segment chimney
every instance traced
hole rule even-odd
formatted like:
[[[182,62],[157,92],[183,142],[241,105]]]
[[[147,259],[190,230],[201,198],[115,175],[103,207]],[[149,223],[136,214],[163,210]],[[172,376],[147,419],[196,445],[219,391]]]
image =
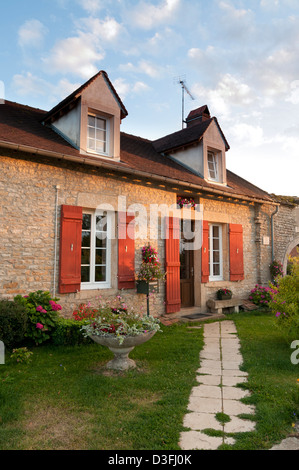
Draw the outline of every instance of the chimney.
[[[211,118],[209,110],[207,105],[205,105],[198,108],[196,109],[191,111],[186,119],[187,128],[191,127],[198,124]]]

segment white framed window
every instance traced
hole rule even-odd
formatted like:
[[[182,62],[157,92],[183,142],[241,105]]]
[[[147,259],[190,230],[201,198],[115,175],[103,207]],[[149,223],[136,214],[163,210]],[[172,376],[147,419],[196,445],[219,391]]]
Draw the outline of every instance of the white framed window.
[[[212,151],[208,151],[207,161],[208,165],[208,176],[210,180],[218,182],[219,180],[219,155]]]
[[[88,113],[87,134],[87,150],[94,153],[108,155],[109,153],[109,120],[99,115],[91,113]]]
[[[81,252],[81,289],[95,289],[111,287],[111,236],[112,214],[106,211],[100,211],[92,212],[84,211],[83,214]]]
[[[222,237],[222,226],[219,224],[210,224],[209,227],[209,270],[210,274],[209,279],[212,281],[223,280],[223,260]]]

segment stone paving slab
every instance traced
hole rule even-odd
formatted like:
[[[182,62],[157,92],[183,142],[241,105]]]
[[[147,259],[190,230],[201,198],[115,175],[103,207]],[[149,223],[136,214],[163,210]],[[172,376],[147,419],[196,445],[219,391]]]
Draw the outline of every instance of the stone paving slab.
[[[182,450],[215,450],[224,443],[229,444],[234,444],[235,440],[231,438],[224,438],[224,442],[222,437],[212,437],[197,431],[189,431],[181,433],[180,443],[179,443]]]
[[[206,398],[216,398],[221,399],[222,394],[221,390],[222,389],[218,386],[200,385],[198,386],[193,388],[190,396]]]
[[[228,386],[223,386],[222,389],[222,394],[223,400],[230,399],[236,399],[238,400],[250,396],[250,392],[246,390],[244,390],[240,388]]]
[[[191,411],[206,413],[217,413],[222,412],[222,402],[221,398],[217,399],[218,398],[209,398],[190,396],[189,401],[187,408],[190,412]]]
[[[221,375],[197,375],[196,378],[197,382],[201,383],[205,385],[218,385],[218,387],[221,383]]]
[[[199,431],[206,429],[212,429],[222,431],[223,427],[217,419],[216,419],[214,414],[206,413],[194,412],[190,412],[185,415],[183,423],[184,427]]]
[[[228,415],[231,416],[236,416],[242,414],[254,414],[255,412],[255,407],[252,405],[248,405],[236,400],[226,399],[228,400],[223,400],[223,412]]]

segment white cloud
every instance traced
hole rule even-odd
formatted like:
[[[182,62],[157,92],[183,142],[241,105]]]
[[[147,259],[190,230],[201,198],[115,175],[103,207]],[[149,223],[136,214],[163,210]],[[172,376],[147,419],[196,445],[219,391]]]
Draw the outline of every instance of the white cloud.
[[[85,79],[89,78],[98,72],[99,68],[96,64],[104,59],[105,53],[94,40],[93,35],[84,34],[80,34],[76,37],[72,37],[58,41],[51,51],[49,56],[43,59],[44,64],[50,73],[71,73],[79,75]]]
[[[287,96],[286,101],[291,103],[295,105],[298,104],[299,104],[299,80],[296,80],[291,83],[291,91],[289,95]]]
[[[12,85],[15,90],[17,94],[23,97],[32,95],[35,96],[37,95],[46,97],[51,96],[51,102],[56,103],[67,96],[81,85],[77,83],[71,83],[66,79],[62,79],[56,84],[51,83],[39,77],[35,76],[29,72],[25,74],[18,74],[14,75],[12,81]]]
[[[134,65],[130,62],[126,64],[121,64],[119,67],[121,71],[126,72],[142,73],[152,78],[157,78],[161,76],[164,72],[163,67],[160,66],[152,62],[145,60],[140,60],[137,65]]]
[[[18,42],[21,47],[30,47],[37,48],[41,46],[43,42],[45,36],[48,30],[38,19],[32,19],[27,21],[19,28],[18,35]]]
[[[78,29],[81,30],[83,29],[85,32],[106,43],[112,42],[118,39],[120,35],[125,33],[124,27],[113,18],[107,16],[103,21],[98,18],[89,17],[81,19],[77,22]]]
[[[113,81],[113,84],[119,95],[122,99],[124,99],[129,95],[135,94],[139,94],[145,92],[147,92],[150,88],[148,85],[141,81],[134,82],[130,83],[128,82],[123,78],[118,78]]]
[[[212,114],[220,115],[224,118],[228,118],[231,112],[233,106],[248,106],[253,102],[254,98],[253,92],[248,84],[244,83],[239,79],[229,74],[224,74],[214,88],[203,87],[199,84],[193,85],[192,92],[197,98],[203,101],[202,104],[208,104],[209,107]]]
[[[102,6],[103,2],[102,0],[77,0],[78,4],[85,10],[89,13],[91,14],[95,14],[100,10],[102,9],[103,5]]]
[[[133,25],[147,30],[157,26],[168,21],[172,20],[177,12],[181,2],[181,0],[166,0],[156,6],[151,3],[146,2],[142,0],[139,4],[128,13],[129,16]]]
[[[236,142],[241,142],[245,143],[246,141],[246,146],[250,146],[257,147],[265,143],[264,134],[262,127],[248,124],[244,123],[237,123],[230,129],[230,133]]]

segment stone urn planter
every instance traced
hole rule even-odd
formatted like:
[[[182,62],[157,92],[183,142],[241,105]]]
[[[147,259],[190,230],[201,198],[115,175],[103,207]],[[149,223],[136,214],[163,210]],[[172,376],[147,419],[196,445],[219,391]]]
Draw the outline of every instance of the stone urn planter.
[[[101,345],[106,346],[114,353],[114,358],[106,364],[107,369],[112,369],[119,370],[121,371],[136,367],[135,361],[128,357],[129,354],[136,346],[146,342],[152,338],[157,331],[150,331],[148,332],[134,336],[126,336],[121,344],[120,343],[118,337],[113,337],[93,335],[90,336],[93,341]]]

